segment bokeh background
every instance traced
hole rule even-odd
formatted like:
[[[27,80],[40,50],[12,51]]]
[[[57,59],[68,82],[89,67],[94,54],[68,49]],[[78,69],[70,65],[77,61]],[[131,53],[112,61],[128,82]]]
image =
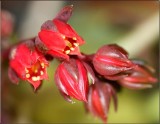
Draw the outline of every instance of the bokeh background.
[[[159,27],[159,2],[157,1],[103,1],[25,1],[3,1],[1,4],[1,9],[9,11],[12,15],[14,19],[14,27],[13,32],[9,38],[1,43],[2,47],[2,50],[15,43],[23,39],[30,38],[37,35],[40,29],[41,24],[47,20],[51,20],[63,6],[73,4],[74,8],[73,14],[69,22],[73,27],[85,40],[86,44],[80,47],[82,52],[90,54],[96,52],[99,47],[105,44],[116,43],[120,45],[128,51],[131,58],[139,58],[145,60],[156,69],[155,77],[159,77]],[[48,67],[49,80],[45,81],[44,82],[39,90],[35,93],[30,85],[26,82],[21,81],[19,85],[15,85],[10,82],[7,75],[8,61],[1,63],[1,120],[5,123],[79,123],[102,123],[101,119],[95,118],[90,114],[86,114],[83,103],[75,100],[75,104],[67,103],[60,95],[55,85],[53,77],[54,76],[54,72],[58,64],[56,60],[51,63],[49,69]],[[152,89],[138,90],[131,90],[123,88],[118,94],[118,111],[114,112],[113,106],[111,102],[108,118],[108,123],[159,123],[159,82]]]

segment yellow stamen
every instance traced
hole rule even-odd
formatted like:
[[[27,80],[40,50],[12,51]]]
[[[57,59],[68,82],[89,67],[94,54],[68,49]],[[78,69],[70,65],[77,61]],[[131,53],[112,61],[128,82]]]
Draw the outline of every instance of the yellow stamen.
[[[39,71],[36,69],[33,71],[36,73]]]
[[[29,70],[25,68],[25,72],[28,73],[29,71]]]
[[[77,38],[75,37],[71,38],[74,40],[77,40]]]
[[[73,51],[75,49],[72,47],[69,49]]]
[[[76,47],[79,46],[79,43],[73,43],[75,47],[76,45]]]
[[[30,78],[30,74],[26,74],[26,78]]]
[[[42,68],[44,68],[44,63],[41,63]]]
[[[70,50],[66,50],[65,53],[68,54],[70,53]]]
[[[40,74],[43,75],[45,73],[42,71],[40,71]]]
[[[66,38],[63,34],[62,37],[64,40]]]

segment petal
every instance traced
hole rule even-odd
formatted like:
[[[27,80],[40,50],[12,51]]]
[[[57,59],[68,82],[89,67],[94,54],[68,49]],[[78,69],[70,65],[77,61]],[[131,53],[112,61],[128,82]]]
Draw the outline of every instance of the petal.
[[[92,70],[91,65],[90,67],[87,63],[83,62],[83,64],[85,67],[87,71],[89,81],[90,79],[91,81],[92,82],[88,82],[94,84],[96,79],[93,69]]]
[[[63,51],[66,46],[65,42],[60,33],[46,30],[42,30],[42,31],[38,33],[38,35],[40,39],[45,45],[47,48],[51,50],[54,49],[58,50]]]
[[[81,44],[80,45],[85,43],[85,42],[76,32],[70,25],[56,19],[54,20],[53,21],[57,28],[59,32],[67,37],[72,37],[70,38],[76,37],[77,39],[77,43]]]
[[[79,81],[78,79],[79,90],[81,94],[83,101],[87,102],[87,98],[88,88],[88,84],[87,73],[84,67],[80,61],[78,60],[76,60],[77,65],[79,73],[78,77]]]
[[[75,47],[74,50],[69,53],[69,55],[76,55],[80,56],[81,54],[80,49],[79,51],[79,47]]]
[[[47,30],[56,31],[55,25],[53,24],[52,20],[48,20],[42,24],[41,29],[42,30]]]
[[[60,80],[61,80],[64,86],[67,90],[67,91],[69,94],[71,96],[79,100],[83,100],[81,98],[81,94],[79,94],[77,83],[79,82],[76,82],[76,81],[69,73],[64,67],[63,65],[60,65],[60,70],[62,71],[59,71]]]
[[[34,81],[30,79],[26,80],[29,81],[30,84],[34,87],[34,91],[35,91],[39,88],[41,84],[41,80],[37,81]]]
[[[150,84],[145,84],[137,83],[133,83],[125,81],[120,81],[119,83],[123,86],[129,89],[137,90],[140,89],[152,88],[152,85]]]
[[[53,50],[50,50],[46,53],[52,55],[53,57],[58,58],[69,60],[69,56],[60,51],[52,49]]]
[[[20,62],[15,59],[14,60],[10,60],[10,64],[9,62],[11,68],[14,70],[21,79],[25,79],[25,68]]]
[[[17,84],[19,83],[19,79],[17,74],[16,73],[13,69],[9,67],[8,70],[8,76],[10,79],[12,83]]]

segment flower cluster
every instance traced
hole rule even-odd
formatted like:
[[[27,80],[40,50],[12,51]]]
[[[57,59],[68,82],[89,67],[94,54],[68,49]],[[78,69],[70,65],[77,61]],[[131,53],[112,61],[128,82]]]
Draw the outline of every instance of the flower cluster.
[[[127,51],[118,45],[114,44],[105,45],[98,49],[96,53],[89,55],[80,52],[79,46],[85,43],[82,37],[78,35],[74,29],[67,23],[72,14],[73,6],[66,6],[61,10],[53,20],[49,20],[43,23],[41,27],[40,31],[36,37],[28,40],[26,40],[13,47],[10,53],[10,66],[8,71],[9,77],[14,84],[18,84],[19,79],[27,81],[33,86],[35,91],[38,88],[44,79],[48,79],[47,71],[47,67],[49,67],[49,63],[54,59],[58,59],[60,63],[57,68],[54,77],[55,82],[57,87],[59,91],[66,101],[73,103],[72,97],[78,100],[84,102],[86,110],[91,113],[95,116],[100,117],[106,123],[107,119],[111,97],[113,98],[115,109],[117,111],[117,86],[122,86],[131,89],[139,89],[150,88],[153,84],[157,82],[157,79],[153,77],[153,72],[150,66],[140,60],[135,60],[129,59]]]

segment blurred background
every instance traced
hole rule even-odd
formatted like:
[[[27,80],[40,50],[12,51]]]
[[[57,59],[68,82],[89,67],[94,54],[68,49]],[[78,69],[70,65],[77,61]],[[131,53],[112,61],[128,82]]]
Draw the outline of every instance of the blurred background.
[[[7,38],[2,36],[1,41],[2,51],[11,45],[23,39],[30,38],[36,36],[40,29],[40,25],[47,20],[51,20],[63,6],[73,4],[74,6],[73,14],[68,23],[86,40],[86,44],[80,47],[82,52],[90,54],[96,52],[99,47],[105,44],[109,44],[114,43],[118,44],[127,50],[130,58],[139,58],[146,61],[156,69],[155,77],[159,77],[159,27],[159,1],[116,1],[112,2],[108,1],[38,1],[3,1],[1,10],[6,10],[10,12],[13,31],[11,30]],[[102,121],[85,112],[84,105],[80,102],[75,100],[76,104],[71,104],[67,102],[62,98],[57,89],[54,82],[53,76],[57,65],[57,61],[53,61],[48,69],[49,79],[48,81],[44,81],[40,89],[35,94],[29,83],[21,81],[19,85],[15,85],[10,82],[7,74],[8,62],[6,61],[1,64],[1,120],[5,123],[84,123],[102,123]],[[108,123],[159,123],[159,82],[152,89],[138,90],[130,90],[123,88],[118,94],[118,111],[114,113],[112,102],[111,104],[108,119]]]

